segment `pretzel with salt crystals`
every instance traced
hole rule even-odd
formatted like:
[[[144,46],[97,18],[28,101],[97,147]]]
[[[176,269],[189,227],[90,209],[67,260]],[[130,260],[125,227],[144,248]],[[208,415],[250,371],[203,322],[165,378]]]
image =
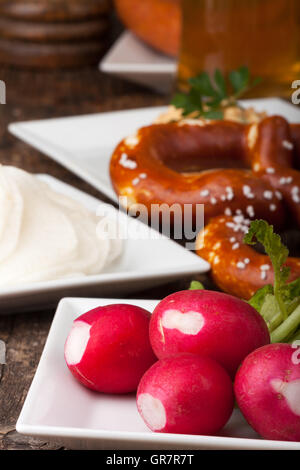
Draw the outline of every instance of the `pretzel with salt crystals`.
[[[208,121],[186,120],[164,124],[156,124],[141,128],[136,135],[128,137],[119,144],[112,155],[110,167],[111,180],[118,195],[127,196],[127,205],[138,203],[144,204],[150,212],[152,204],[180,204],[184,210],[184,204],[192,204],[194,217],[196,204],[204,204],[205,210],[206,235],[204,239],[204,248],[198,248],[198,254],[212,263],[212,272],[217,284],[228,292],[248,298],[257,287],[270,282],[271,270],[260,270],[266,263],[258,260],[259,254],[252,250],[251,260],[253,269],[250,274],[250,262],[245,270],[239,265],[234,275],[229,267],[230,274],[228,281],[224,280],[230,255],[234,258],[238,252],[231,249],[226,253],[213,248],[220,242],[229,240],[234,238],[222,221],[231,216],[243,216],[247,219],[264,219],[279,229],[286,225],[287,215],[300,226],[300,173],[297,168],[300,161],[300,125],[290,124],[281,116],[272,116],[262,119],[259,123],[245,124],[229,121]],[[227,262],[223,267],[223,276],[218,274],[221,267],[214,259],[222,254]],[[210,222],[215,216],[211,239],[206,243],[207,235],[210,231]],[[292,276],[298,269],[297,260],[292,262]],[[245,264],[243,258],[236,261]],[[244,273],[248,273],[243,281]],[[245,259],[251,258],[245,255]]]
[[[241,215],[233,217],[221,216],[215,217],[198,235],[196,245],[196,251],[198,255],[210,262],[212,277],[214,281],[219,288],[228,293],[247,300],[260,288],[267,284],[273,284],[274,280],[274,275],[272,266],[269,257],[256,251],[251,246],[243,244],[243,239],[249,228],[250,220]],[[285,265],[291,268],[290,282],[300,276],[300,258],[289,257]]]

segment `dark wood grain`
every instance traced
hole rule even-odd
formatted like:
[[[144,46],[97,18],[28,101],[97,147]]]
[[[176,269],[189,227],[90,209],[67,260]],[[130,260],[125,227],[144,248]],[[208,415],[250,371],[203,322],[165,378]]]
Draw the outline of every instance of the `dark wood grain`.
[[[59,165],[32,148],[11,136],[7,131],[8,122],[82,114],[166,104],[169,98],[157,94],[144,88],[101,74],[96,67],[66,71],[57,71],[41,73],[5,68],[0,69],[0,79],[6,81],[7,91],[7,105],[0,105],[0,163],[13,165],[34,173],[48,173],[101,199],[106,200],[99,192]],[[5,341],[7,348],[7,364],[0,368],[0,449],[57,449],[57,446],[47,442],[22,436],[15,432],[15,425],[39,360],[55,310],[51,310],[6,316],[0,315],[0,339]],[[183,280],[143,292],[134,293],[134,297],[157,299],[177,290],[188,287],[190,279]]]
[[[39,22],[15,20],[10,18],[0,17],[0,37],[7,40],[15,40],[29,42],[46,43],[50,42],[54,43],[76,41],[81,42],[88,39],[101,37],[109,28],[110,23],[108,17],[103,16],[93,19],[82,21],[58,23],[50,22],[45,23]]]
[[[107,33],[111,24],[112,0],[12,0],[8,1],[0,0],[0,64],[4,65],[45,69],[79,67],[97,64],[107,44]]]
[[[102,38],[94,38],[79,42],[43,43],[15,40],[0,38],[0,63],[4,65],[9,65],[27,68],[49,69],[62,68],[70,68],[83,66],[97,64],[103,51],[106,47],[107,43],[107,37]]]
[[[108,12],[112,5],[112,0],[26,0],[0,0],[0,16],[12,18],[19,20],[42,21],[46,22],[49,21],[75,21],[89,18],[101,15]]]

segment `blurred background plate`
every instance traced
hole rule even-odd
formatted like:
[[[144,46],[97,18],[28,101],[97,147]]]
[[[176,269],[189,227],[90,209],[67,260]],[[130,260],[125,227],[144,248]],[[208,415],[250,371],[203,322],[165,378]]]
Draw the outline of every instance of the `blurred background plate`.
[[[129,31],[125,31],[114,44],[104,57],[99,66],[101,71],[107,73],[144,85],[162,93],[170,93],[176,76],[177,62],[175,58],[172,58],[157,51],[148,46]]]

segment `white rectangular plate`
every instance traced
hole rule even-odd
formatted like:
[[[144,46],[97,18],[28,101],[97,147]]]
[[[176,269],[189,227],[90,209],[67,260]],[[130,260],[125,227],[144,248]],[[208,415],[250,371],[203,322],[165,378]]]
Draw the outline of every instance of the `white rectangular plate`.
[[[36,148],[64,166],[92,185],[111,199],[118,200],[111,184],[109,174],[109,163],[112,152],[121,139],[132,134],[141,126],[150,125],[153,121],[166,108],[160,107],[148,108],[104,113],[74,117],[16,123],[9,126],[10,132]],[[283,116],[291,122],[300,122],[300,108],[277,98],[262,99],[242,101],[245,106],[252,106],[259,111],[265,111],[271,114],[278,114]]]
[[[106,205],[107,214],[118,218],[121,228],[124,227],[129,235],[124,241],[123,254],[110,266],[104,272],[97,275],[26,284],[10,287],[0,288],[0,314],[5,314],[17,311],[30,310],[56,304],[63,297],[72,295],[87,296],[112,296],[117,292],[123,295],[186,276],[206,271],[210,268],[208,263],[178,244],[161,235],[138,220],[129,217],[124,213],[118,211],[112,206]],[[69,196],[85,205],[89,210],[94,211],[103,203],[95,198],[47,175],[40,175],[39,177],[57,191]]]
[[[42,437],[62,444],[69,448],[97,449],[252,449],[271,450],[300,449],[300,443],[293,442],[262,440],[248,425],[238,410],[235,410],[230,420],[219,436],[211,436],[152,433],[145,425],[137,412],[134,394],[122,395],[113,395],[99,394],[86,389],[76,381],[69,371],[64,360],[64,343],[72,325],[73,320],[83,313],[93,308],[113,303],[128,303],[140,306],[152,312],[158,301],[144,300],[98,299],[66,298],[60,302],[36,373],[17,423],[17,431],[23,434]]]
[[[101,71],[107,73],[118,76],[127,80],[141,84],[163,93],[169,93],[176,75],[177,65],[177,60],[167,56],[151,48],[141,41],[129,31],[125,31],[117,40],[102,60],[99,67]]]

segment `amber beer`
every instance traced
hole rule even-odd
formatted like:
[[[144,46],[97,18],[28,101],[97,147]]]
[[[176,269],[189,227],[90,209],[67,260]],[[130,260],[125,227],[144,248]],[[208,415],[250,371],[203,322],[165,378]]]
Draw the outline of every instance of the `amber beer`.
[[[187,87],[187,79],[203,71],[211,73],[218,67],[225,73],[244,65],[248,66],[252,75],[262,77],[262,82],[252,93],[257,96],[277,95],[290,96],[292,83],[295,79],[300,78],[300,32],[299,28],[300,0],[182,0],[183,14],[183,26],[181,50],[179,62],[178,81],[179,88],[183,89]]]

